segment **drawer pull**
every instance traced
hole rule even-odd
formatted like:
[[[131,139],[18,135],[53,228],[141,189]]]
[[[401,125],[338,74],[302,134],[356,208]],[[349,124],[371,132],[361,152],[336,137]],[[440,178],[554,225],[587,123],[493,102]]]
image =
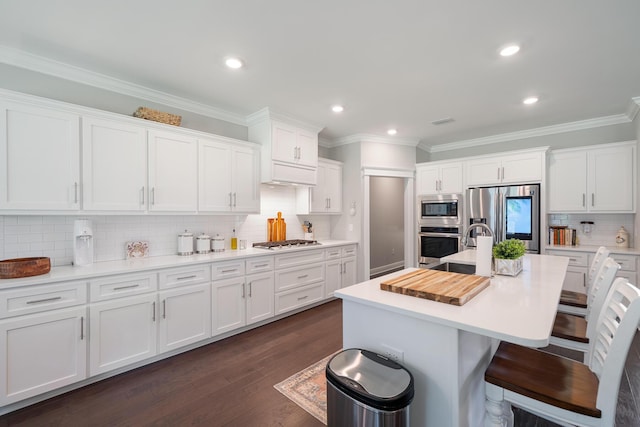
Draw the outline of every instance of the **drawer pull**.
[[[298,279],[303,279],[308,277],[308,274],[303,275],[299,276],[298,275]]]
[[[300,301],[308,298],[308,295],[304,295],[306,296],[298,297],[297,300]]]
[[[577,259],[575,258],[569,258],[571,262],[572,261],[577,261]]]
[[[55,297],[37,300],[29,301],[26,302],[26,304],[36,304],[50,302],[60,300],[63,298],[60,296],[56,297]]]
[[[263,264],[259,264],[254,266],[254,268],[258,268],[267,267],[270,265],[267,263]]]
[[[116,287],[112,290],[116,291],[120,290],[127,289],[135,288],[141,286],[138,284],[134,284],[132,285],[123,286],[119,287]]]
[[[185,280],[197,278],[197,275],[189,275],[191,276],[178,277],[177,280]]]
[[[229,273],[236,272],[239,270],[235,269],[229,269],[227,270],[221,270],[221,273]]]

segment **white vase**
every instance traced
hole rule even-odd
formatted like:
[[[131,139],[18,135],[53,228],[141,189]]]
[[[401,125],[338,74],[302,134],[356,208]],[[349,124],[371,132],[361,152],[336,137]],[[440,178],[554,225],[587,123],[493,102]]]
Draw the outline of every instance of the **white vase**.
[[[512,276],[516,276],[522,271],[523,267],[523,257],[515,259],[499,259],[497,257],[494,261],[495,271],[496,274]]]

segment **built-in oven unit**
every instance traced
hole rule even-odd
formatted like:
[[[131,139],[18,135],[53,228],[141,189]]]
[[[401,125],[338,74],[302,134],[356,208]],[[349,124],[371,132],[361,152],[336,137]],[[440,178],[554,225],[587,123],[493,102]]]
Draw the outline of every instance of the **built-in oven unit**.
[[[462,230],[462,225],[454,225],[452,226],[420,226],[420,231],[418,234],[418,257],[419,267],[423,268],[440,262],[440,258],[457,253],[461,250]]]
[[[424,195],[418,197],[418,245],[417,249],[419,266],[423,267],[439,263],[441,258],[458,252],[462,249],[461,242],[463,234],[463,194],[441,194],[439,195]]]
[[[420,225],[457,225],[462,224],[463,211],[462,206],[463,198],[463,194],[443,194],[439,195],[428,195],[418,196],[418,208],[417,217]]]

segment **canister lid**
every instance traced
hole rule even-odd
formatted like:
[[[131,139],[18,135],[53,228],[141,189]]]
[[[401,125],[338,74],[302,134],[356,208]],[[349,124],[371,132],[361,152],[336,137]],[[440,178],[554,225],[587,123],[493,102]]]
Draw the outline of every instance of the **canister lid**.
[[[397,410],[407,406],[412,401],[414,394],[413,378],[410,372],[394,361],[370,351],[357,349],[347,349],[334,356],[329,362],[326,369],[327,380],[343,392],[372,407],[385,410]]]
[[[189,232],[188,233],[188,229],[187,231],[186,229],[184,233],[181,233],[177,236],[182,237],[193,237],[193,233]]]
[[[210,240],[211,238],[210,236],[203,233],[196,238],[199,240]]]

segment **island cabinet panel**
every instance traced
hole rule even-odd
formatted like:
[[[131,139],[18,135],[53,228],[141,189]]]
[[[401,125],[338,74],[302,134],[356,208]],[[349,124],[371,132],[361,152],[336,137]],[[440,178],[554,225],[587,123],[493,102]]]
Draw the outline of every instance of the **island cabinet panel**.
[[[86,379],[87,336],[86,307],[82,306],[17,317],[7,320],[0,321],[0,394],[0,406],[9,404]]]
[[[82,120],[83,196],[83,209],[94,211],[128,211],[137,212],[146,210],[147,194],[147,135],[144,127],[122,122],[97,118],[89,116],[83,116]]]
[[[0,99],[0,209],[8,210],[57,211],[72,211],[79,210],[81,201],[79,115],[57,109]]]

